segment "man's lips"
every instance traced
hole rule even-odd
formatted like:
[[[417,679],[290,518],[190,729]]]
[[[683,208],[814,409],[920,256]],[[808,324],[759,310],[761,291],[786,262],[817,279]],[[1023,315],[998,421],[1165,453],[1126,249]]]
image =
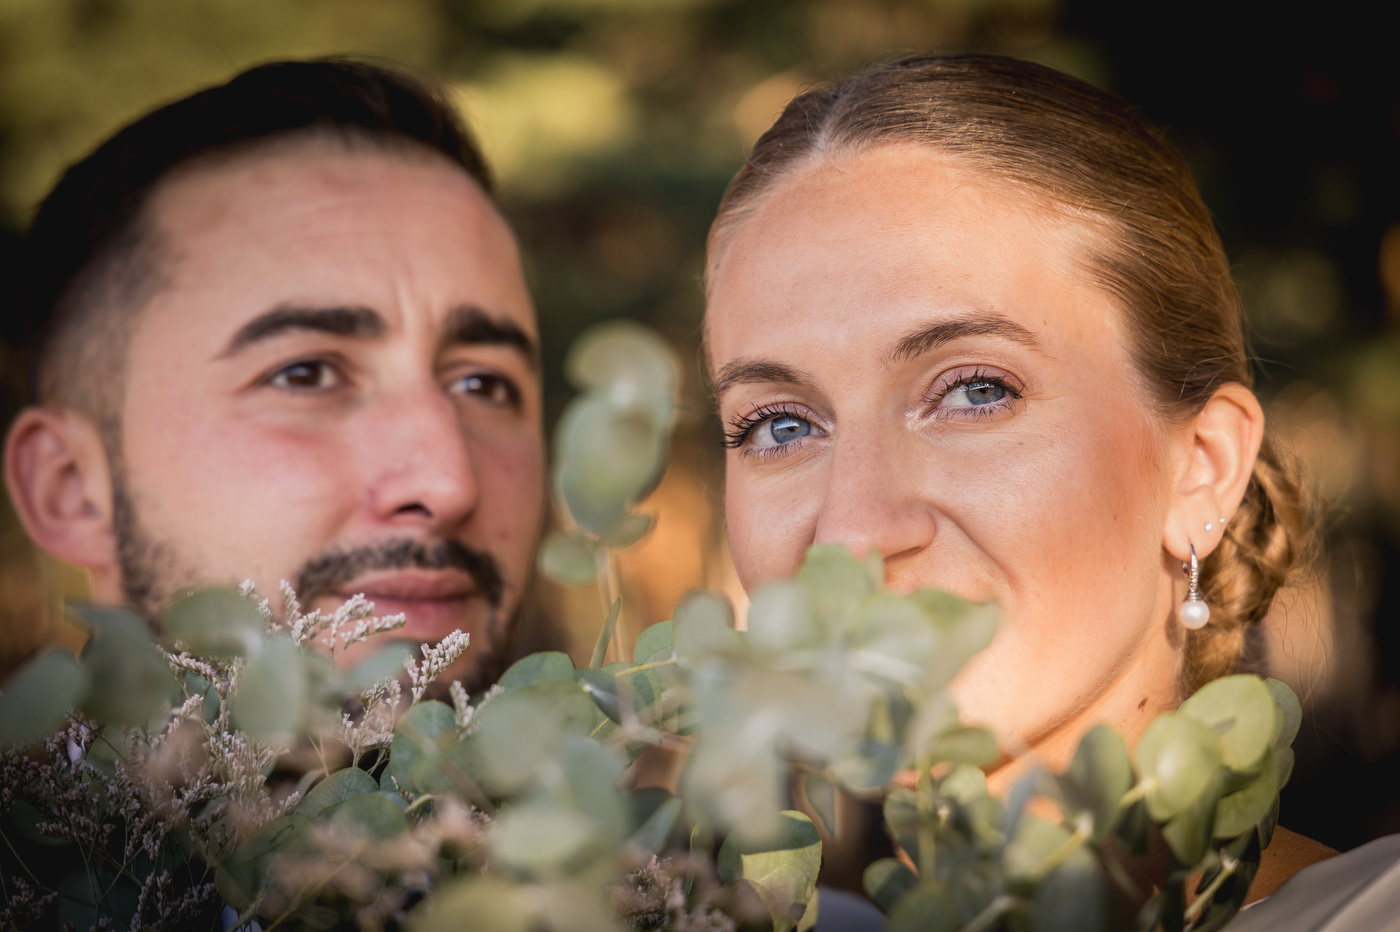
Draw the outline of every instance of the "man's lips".
[[[356,594],[361,594],[375,605],[375,614],[381,617],[401,613],[408,617],[399,634],[417,640],[438,640],[456,628],[470,629],[469,617],[478,613],[470,611],[472,601],[480,595],[472,579],[466,574],[450,571],[406,570],[368,576],[347,584],[329,597],[342,602]]]

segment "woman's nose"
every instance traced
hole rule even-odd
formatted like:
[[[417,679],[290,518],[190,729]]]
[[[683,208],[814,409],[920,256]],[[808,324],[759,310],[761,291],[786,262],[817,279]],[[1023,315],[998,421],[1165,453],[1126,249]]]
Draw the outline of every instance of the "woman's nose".
[[[935,532],[934,503],[923,499],[917,462],[909,462],[910,454],[900,448],[900,444],[842,443],[839,439],[829,460],[825,497],[817,518],[814,543],[844,543],[856,556],[865,556],[873,549],[887,564],[922,551],[932,543]]]
[[[367,473],[369,505],[376,519],[398,525],[425,525],[435,530],[453,528],[469,517],[480,499],[479,475],[475,464],[472,438],[451,399],[433,386],[407,393],[379,405],[374,417],[378,424],[363,435],[376,438],[365,451],[369,459]]]

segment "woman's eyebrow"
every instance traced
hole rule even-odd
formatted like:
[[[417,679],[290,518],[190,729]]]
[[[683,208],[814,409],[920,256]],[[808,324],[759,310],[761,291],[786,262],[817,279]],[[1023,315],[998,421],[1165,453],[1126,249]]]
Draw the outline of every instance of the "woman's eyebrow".
[[[889,347],[882,356],[886,366],[910,360],[954,340],[976,336],[997,336],[1039,349],[1040,343],[1031,332],[1019,324],[1006,318],[994,315],[977,315],[942,321],[910,331]]]
[[[812,387],[814,383],[810,376],[788,365],[769,360],[744,357],[727,364],[720,369],[714,380],[713,391],[717,399],[729,389],[739,384],[766,383],[778,383],[801,387]]]

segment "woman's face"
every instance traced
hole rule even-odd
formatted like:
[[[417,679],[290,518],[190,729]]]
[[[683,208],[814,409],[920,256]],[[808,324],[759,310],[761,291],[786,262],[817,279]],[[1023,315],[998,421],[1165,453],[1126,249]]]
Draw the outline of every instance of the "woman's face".
[[[1175,446],[1168,425],[1153,413],[1130,359],[1123,315],[1111,299],[1092,286],[1079,264],[1089,233],[1037,206],[1017,191],[920,146],[888,146],[793,171],[724,240],[712,270],[706,323],[711,370],[728,439],[726,509],[734,560],[745,587],[794,574],[811,543],[840,541],[860,555],[873,548],[885,559],[888,585],[899,592],[932,586],[1004,607],[1001,632],[954,686],[965,716],[997,727],[1005,741],[1035,744],[1086,716],[1120,722],[1174,705],[1180,647],[1171,618],[1175,562],[1163,550]]]

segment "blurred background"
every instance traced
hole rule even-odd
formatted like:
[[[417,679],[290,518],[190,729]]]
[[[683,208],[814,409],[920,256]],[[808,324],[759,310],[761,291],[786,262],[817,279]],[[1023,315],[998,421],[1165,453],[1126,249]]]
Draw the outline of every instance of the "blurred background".
[[[1262,396],[1286,445],[1306,462],[1328,506],[1321,569],[1282,597],[1256,645],[1260,664],[1297,687],[1310,712],[1282,816],[1288,826],[1341,849],[1400,829],[1400,79],[1395,38],[1368,3],[1340,0],[1291,14],[1279,5],[1193,0],[1148,5],[1092,0],[0,0],[0,284],[11,271],[29,214],[64,166],[140,113],[263,60],[337,53],[368,54],[410,66],[445,82],[473,125],[500,180],[504,205],[523,239],[545,337],[546,391],[554,414],[569,394],[559,375],[568,342],[591,323],[620,315],[643,320],[670,338],[685,362],[685,412],[670,473],[647,506],[661,516],[657,531],[620,561],[629,628],[666,617],[682,592],[699,583],[735,590],[716,510],[722,478],[720,435],[697,370],[703,238],[722,191],[750,145],[794,93],[906,51],[992,50],[1032,57],[1114,91],[1138,105],[1184,150],[1222,231],[1248,310]],[[40,643],[78,637],[61,619],[60,598],[84,592],[81,574],[38,557],[27,544],[5,500],[0,510],[0,679]],[[28,325],[5,308],[0,337],[0,420],[6,423],[24,398],[21,346]],[[585,654],[602,618],[597,591],[548,589],[544,600]]]

